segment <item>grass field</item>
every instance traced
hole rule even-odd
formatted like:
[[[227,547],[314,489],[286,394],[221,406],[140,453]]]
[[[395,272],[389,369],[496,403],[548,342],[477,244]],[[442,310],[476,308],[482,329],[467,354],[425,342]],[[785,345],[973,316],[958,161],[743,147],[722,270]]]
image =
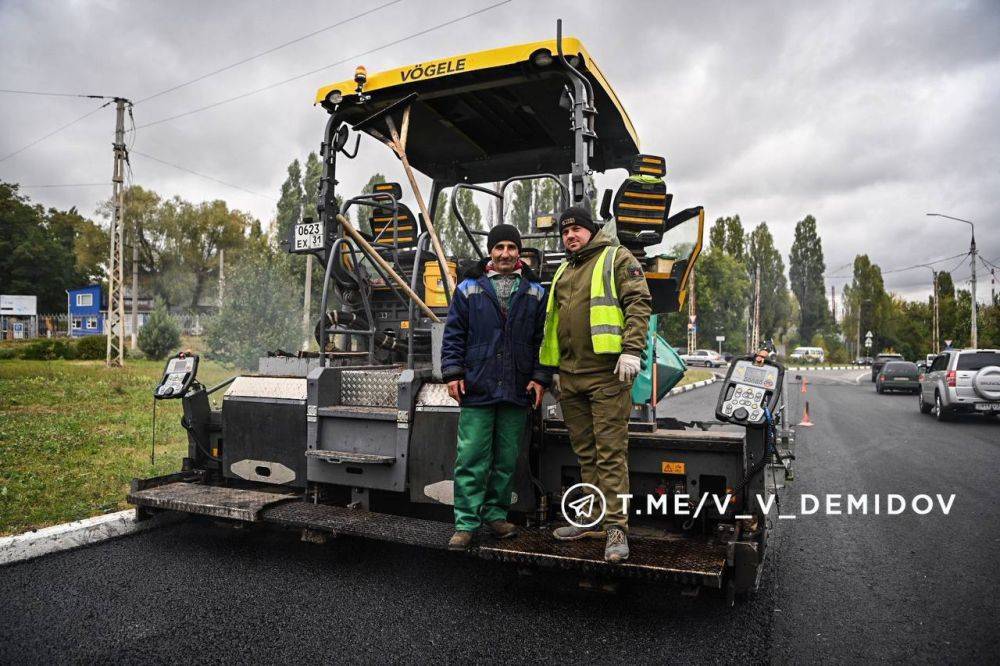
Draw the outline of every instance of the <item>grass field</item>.
[[[125,494],[131,478],[177,471],[187,450],[186,435],[180,425],[181,407],[178,401],[160,401],[156,411],[156,465],[150,463],[152,432],[152,390],[158,382],[165,362],[130,359],[124,369],[109,369],[100,361],[39,361],[5,360],[0,361],[0,534],[11,534],[125,508]],[[199,380],[208,387],[235,373],[215,363],[203,361],[199,369]]]
[[[681,380],[676,386],[682,386],[704,380],[709,379],[714,376],[715,373],[710,370],[702,369],[688,369],[685,373],[684,377]]]

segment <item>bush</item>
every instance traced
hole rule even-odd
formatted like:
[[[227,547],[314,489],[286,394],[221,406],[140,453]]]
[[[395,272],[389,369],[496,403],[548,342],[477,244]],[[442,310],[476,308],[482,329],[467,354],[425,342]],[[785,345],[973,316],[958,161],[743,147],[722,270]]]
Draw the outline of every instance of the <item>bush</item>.
[[[139,348],[148,359],[160,360],[166,357],[172,351],[180,346],[180,328],[176,321],[170,316],[162,302],[157,302],[156,306],[146,323],[139,331],[137,342]]]
[[[94,335],[80,338],[76,343],[76,358],[83,360],[102,360],[106,359],[107,351],[107,336],[101,335]]]
[[[75,351],[73,345],[67,341],[56,339],[40,339],[21,347],[19,357],[26,360],[42,360],[71,359],[75,358]]]
[[[9,360],[18,358],[18,350],[14,348],[0,348],[0,360]]]

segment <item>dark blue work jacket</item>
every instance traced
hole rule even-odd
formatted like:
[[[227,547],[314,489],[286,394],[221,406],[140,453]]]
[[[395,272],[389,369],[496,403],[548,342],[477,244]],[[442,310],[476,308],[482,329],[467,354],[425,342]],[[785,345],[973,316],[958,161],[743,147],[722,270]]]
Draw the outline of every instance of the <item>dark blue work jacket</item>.
[[[461,404],[465,406],[481,406],[502,403],[530,406],[533,400],[526,390],[527,384],[533,379],[544,386],[548,385],[551,373],[538,364],[539,349],[543,336],[545,316],[545,291],[532,271],[526,265],[522,269],[520,283],[511,298],[507,316],[503,316],[495,289],[485,271],[486,259],[469,272],[458,286],[450,307],[443,340],[441,364],[444,381],[465,379],[465,392]]]

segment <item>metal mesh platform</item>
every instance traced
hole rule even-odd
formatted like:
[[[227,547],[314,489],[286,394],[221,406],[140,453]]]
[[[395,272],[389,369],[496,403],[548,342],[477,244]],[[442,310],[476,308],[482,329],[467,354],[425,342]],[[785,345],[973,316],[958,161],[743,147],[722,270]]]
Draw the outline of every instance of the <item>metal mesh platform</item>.
[[[296,498],[293,494],[259,491],[183,482],[175,482],[130,492],[127,498],[128,502],[138,506],[171,510],[250,522],[257,521],[259,512],[265,507],[274,503]]]
[[[703,537],[688,536],[672,539],[629,536],[630,556],[626,563],[610,564],[603,560],[605,543],[604,539],[586,539],[575,541],[558,541],[552,537],[550,531],[522,530],[517,538],[501,541],[493,541],[482,544],[477,551],[482,558],[587,571],[619,577],[671,580],[675,582],[721,588],[723,571],[726,564],[727,544]]]
[[[609,576],[663,580],[721,588],[727,548],[725,543],[701,537],[679,537],[675,539],[630,537],[631,556],[627,563],[612,565],[603,560],[604,540],[556,541],[549,530],[521,529],[517,538],[499,541],[486,537],[469,552],[485,559],[586,571]],[[301,502],[287,502],[266,508],[261,513],[261,520],[286,526],[326,531],[334,534],[367,538],[428,548],[445,549],[454,527],[449,523],[398,516],[328,505],[318,505]]]

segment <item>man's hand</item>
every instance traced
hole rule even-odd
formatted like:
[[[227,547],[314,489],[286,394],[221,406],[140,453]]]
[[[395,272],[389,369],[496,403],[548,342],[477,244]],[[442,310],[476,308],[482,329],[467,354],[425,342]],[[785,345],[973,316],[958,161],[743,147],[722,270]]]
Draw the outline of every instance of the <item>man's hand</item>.
[[[465,392],[465,383],[464,379],[456,380],[448,382],[448,395],[457,402],[461,403],[462,398],[461,397]]]
[[[545,389],[542,385],[535,381],[531,381],[527,384],[526,391],[529,393],[534,393],[534,404],[533,408],[536,409],[540,406]]]
[[[632,381],[639,372],[641,365],[641,361],[639,357],[628,354],[621,354],[619,358],[614,371],[618,376],[619,380],[624,383],[628,383]]]

